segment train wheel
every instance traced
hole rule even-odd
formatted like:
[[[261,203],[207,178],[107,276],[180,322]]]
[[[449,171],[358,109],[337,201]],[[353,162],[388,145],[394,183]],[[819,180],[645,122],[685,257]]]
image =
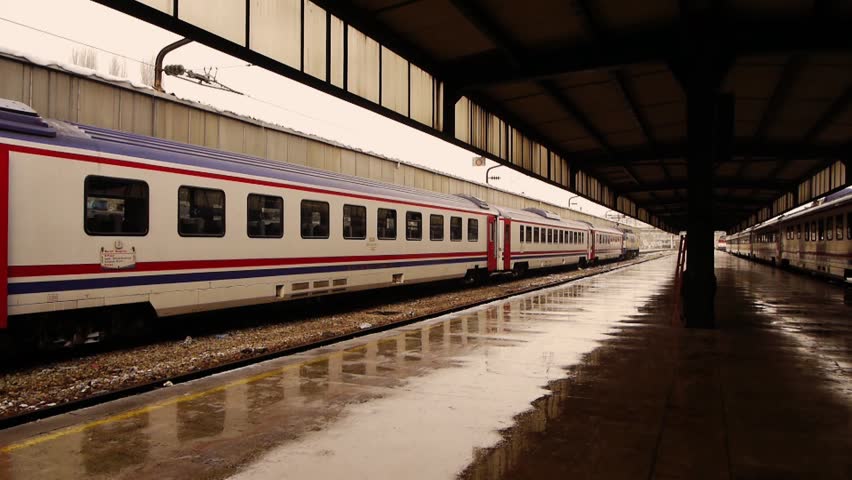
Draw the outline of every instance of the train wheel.
[[[467,286],[473,286],[478,284],[482,282],[482,276],[479,271],[479,269],[472,269],[467,271],[465,276],[462,281],[463,284]]]

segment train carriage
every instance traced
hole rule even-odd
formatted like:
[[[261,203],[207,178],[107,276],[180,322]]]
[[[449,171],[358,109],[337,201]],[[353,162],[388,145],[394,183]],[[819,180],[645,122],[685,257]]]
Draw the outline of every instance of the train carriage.
[[[785,267],[789,267],[841,280],[852,281],[852,188],[846,188],[814,203],[806,208],[780,216],[727,237],[727,249],[732,254]]]
[[[751,254],[751,228],[746,229],[746,230],[727,236],[727,240],[728,252],[741,257],[749,257]]]
[[[521,210],[499,207],[504,228],[500,230],[509,241],[503,251],[504,269],[520,273],[529,269],[544,268],[566,265],[585,265],[590,257],[589,249],[590,229],[587,223],[564,220],[555,213],[536,208]]]
[[[12,315],[147,302],[162,316],[246,304],[278,301],[298,297],[465,276],[470,271],[493,271],[498,269],[494,230],[499,210],[458,196],[416,190],[292,165],[97,128],[43,121],[30,111],[7,112],[4,120],[20,122],[2,132],[2,152],[8,166],[8,313]]]
[[[538,209],[517,210],[490,205],[476,197],[438,193],[112,130],[44,119],[24,104],[0,100],[0,184],[5,190],[3,212],[5,263],[0,266],[0,286],[5,287],[0,329],[7,329],[9,319],[62,311],[114,310],[120,306],[140,307],[162,316],[454,278],[480,279],[490,275],[619,258],[624,249],[623,232],[560,219],[556,214]]]
[[[852,189],[847,189],[829,196],[811,207],[784,217],[779,224],[778,243],[782,265],[809,271],[839,279],[852,279]]]
[[[624,234],[619,230],[613,228],[603,227],[591,227],[591,242],[592,240],[590,255],[591,260],[596,261],[603,261],[621,258],[623,254],[624,244]]]
[[[779,236],[779,227],[780,219],[776,218],[760,224],[754,227],[750,233],[751,255],[754,259],[773,264],[777,264],[780,260],[781,256],[781,248]]]

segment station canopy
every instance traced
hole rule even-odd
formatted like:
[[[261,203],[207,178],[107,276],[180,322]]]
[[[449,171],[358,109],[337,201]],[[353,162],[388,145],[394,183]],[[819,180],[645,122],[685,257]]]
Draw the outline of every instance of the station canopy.
[[[97,1],[388,116],[670,232],[686,228],[688,213],[688,106],[684,64],[713,60],[718,94],[734,112],[727,131],[716,132],[720,151],[713,155],[712,195],[714,227],[737,231],[849,185],[848,167],[852,138],[852,2],[824,0],[522,0],[248,0],[177,0]]]

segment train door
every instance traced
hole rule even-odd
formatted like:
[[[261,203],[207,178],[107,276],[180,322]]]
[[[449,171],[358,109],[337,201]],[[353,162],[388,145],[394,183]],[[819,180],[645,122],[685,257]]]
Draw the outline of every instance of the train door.
[[[589,231],[590,243],[590,249],[589,262],[593,262],[596,257],[596,235],[595,231],[591,230]]]
[[[512,244],[511,239],[511,220],[507,218],[501,219],[503,226],[502,246],[503,256],[503,270],[507,271],[511,270],[511,248]]]
[[[487,225],[487,270],[490,272],[496,271],[497,266],[496,231],[497,217],[495,216],[488,216]]]
[[[776,262],[780,265],[782,261],[782,229],[779,225],[779,228],[776,234],[776,254],[775,259],[776,257]]]

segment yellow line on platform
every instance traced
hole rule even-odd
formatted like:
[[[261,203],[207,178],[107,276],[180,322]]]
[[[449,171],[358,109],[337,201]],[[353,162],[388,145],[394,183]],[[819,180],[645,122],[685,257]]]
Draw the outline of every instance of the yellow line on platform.
[[[237,386],[251,383],[284,373],[287,371],[303,365],[308,365],[325,360],[326,355],[308,362],[303,362],[292,364],[273,370],[238,380],[200,392],[184,395],[150,405],[79,425],[64,428],[57,431],[36,436],[27,440],[5,446],[0,449],[0,453],[10,453],[25,448],[34,446],[70,435],[83,432],[91,428],[124,420],[172,405],[194,400]]]

